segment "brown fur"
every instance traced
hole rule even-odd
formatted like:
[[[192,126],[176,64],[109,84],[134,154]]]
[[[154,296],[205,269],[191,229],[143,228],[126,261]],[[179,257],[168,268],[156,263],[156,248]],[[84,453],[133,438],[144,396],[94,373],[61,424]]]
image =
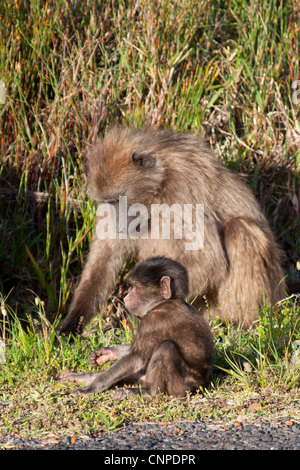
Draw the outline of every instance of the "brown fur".
[[[150,208],[151,204],[204,204],[204,228],[205,232],[204,247],[197,251],[184,251],[184,240],[153,240],[149,239],[99,240],[95,235],[80,283],[76,290],[69,314],[60,330],[66,334],[77,329],[81,317],[80,332],[95,314],[99,305],[104,305],[113,288],[116,276],[126,253],[134,253],[139,261],[154,256],[165,256],[179,261],[188,271],[190,282],[189,300],[198,296],[198,303],[206,313],[210,310],[212,317],[218,316],[247,327],[257,319],[259,306],[265,302],[270,305],[284,297],[285,293],[284,275],[280,265],[280,251],[264,216],[250,189],[232,172],[223,165],[201,139],[192,134],[176,134],[170,131],[148,131],[140,132],[114,128],[103,140],[99,140],[88,157],[88,173],[89,193],[97,202],[113,202],[121,195],[127,195],[129,205],[140,202]]]
[[[207,322],[191,305],[187,304],[184,300],[188,290],[188,276],[185,268],[173,260],[162,257],[154,257],[146,260],[136,266],[128,278],[132,288],[124,299],[125,306],[131,314],[142,317],[137,334],[132,344],[122,345],[115,345],[94,351],[90,356],[90,361],[94,366],[102,365],[109,361],[117,361],[112,366],[104,371],[93,374],[78,374],[71,372],[64,372],[60,380],[83,384],[87,386],[73,391],[75,395],[101,392],[119,383],[142,384],[142,393],[153,395],[158,392],[165,393],[178,397],[184,397],[187,391],[194,391],[201,386],[207,386],[211,369],[214,347],[213,335]],[[139,389],[125,389],[117,391],[117,398],[139,393]]]

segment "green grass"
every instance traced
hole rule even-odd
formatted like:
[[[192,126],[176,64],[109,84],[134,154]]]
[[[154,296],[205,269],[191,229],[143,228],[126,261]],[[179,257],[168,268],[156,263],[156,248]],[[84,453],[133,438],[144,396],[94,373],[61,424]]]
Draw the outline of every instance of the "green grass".
[[[300,139],[300,105],[292,102],[292,83],[300,78],[299,45],[300,14],[296,2],[273,0],[214,2],[196,0],[147,2],[105,2],[93,0],[45,2],[9,0],[0,6],[0,78],[6,85],[6,103],[0,105],[0,286],[1,299],[0,338],[6,343],[6,363],[0,366],[0,431],[32,435],[61,434],[77,435],[111,429],[129,421],[140,420],[171,421],[186,419],[234,419],[242,413],[248,416],[248,406],[254,401],[261,405],[253,414],[295,416],[299,400],[299,300],[296,296],[271,309],[262,309],[258,328],[246,331],[216,323],[212,326],[216,340],[215,366],[211,385],[204,395],[199,394],[184,401],[163,397],[153,399],[133,398],[112,405],[111,392],[84,399],[69,397],[67,386],[59,384],[58,377],[63,369],[84,370],[89,368],[87,358],[90,351],[102,344],[130,341],[132,329],[117,298],[122,298],[122,283],[117,283],[115,293],[104,310],[102,320],[96,319],[89,329],[89,334],[70,343],[56,335],[56,328],[69,306],[72,293],[86,257],[94,221],[95,207],[85,194],[84,157],[89,146],[113,124],[141,127],[145,125],[172,127],[176,130],[206,134],[217,155],[228,166],[243,174],[253,189],[286,256],[284,267],[287,275],[292,275],[300,255],[299,189]],[[125,261],[120,279],[130,261]]]
[[[97,347],[118,342],[131,342],[135,330],[123,321],[123,328],[111,329],[103,334],[103,325],[99,319],[88,328],[89,334],[70,343],[66,339],[56,336],[55,324],[51,325],[46,318],[42,302],[36,297],[35,307],[37,319],[28,316],[27,323],[22,325],[12,312],[4,311],[6,305],[2,300],[2,313],[13,317],[6,329],[6,363],[1,365],[0,376],[0,401],[1,411],[0,432],[38,438],[72,436],[96,435],[102,431],[110,431],[128,423],[153,421],[163,423],[191,420],[227,423],[241,417],[245,419],[269,418],[299,419],[300,337],[299,311],[293,302],[285,303],[282,309],[271,316],[269,311],[262,313],[260,327],[245,332],[230,326],[222,326],[218,320],[212,326],[216,342],[216,351],[210,385],[208,389],[182,400],[160,395],[152,398],[133,397],[120,401],[112,399],[113,391],[86,397],[72,397],[69,393],[74,386],[59,383],[59,375],[64,370],[88,371],[92,369],[88,362],[88,353]],[[250,410],[254,402],[254,411]]]

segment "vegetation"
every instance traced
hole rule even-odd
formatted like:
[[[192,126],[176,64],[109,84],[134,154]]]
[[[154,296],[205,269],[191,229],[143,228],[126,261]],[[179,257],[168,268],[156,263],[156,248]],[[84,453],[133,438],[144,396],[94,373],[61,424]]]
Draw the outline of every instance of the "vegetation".
[[[88,334],[71,342],[56,336],[56,328],[68,308],[74,285],[82,269],[94,221],[95,207],[85,194],[84,155],[96,137],[115,124],[139,127],[146,125],[172,127],[176,130],[189,130],[206,135],[219,158],[246,178],[253,189],[285,253],[285,274],[292,276],[300,255],[299,190],[300,140],[300,105],[291,86],[300,79],[299,60],[300,13],[296,1],[262,0],[199,1],[191,0],[150,2],[85,0],[58,1],[8,0],[0,5],[0,79],[6,88],[6,100],[0,107],[0,290],[1,296],[0,337],[5,346],[6,362],[0,365],[0,432],[32,436],[79,435],[113,429],[129,421],[150,420],[161,421],[235,419],[242,413],[246,416],[276,415],[295,419],[299,407],[300,357],[299,297],[293,296],[271,309],[262,309],[257,328],[245,331],[215,322],[212,326],[216,340],[215,366],[210,389],[184,401],[165,397],[149,399],[135,397],[116,403],[111,401],[112,392],[82,399],[68,396],[68,387],[59,383],[58,376],[63,369],[88,370],[88,352],[105,343],[130,341],[134,329],[117,299],[123,288],[120,281],[103,314],[88,328]],[[126,260],[123,271],[129,268]]]

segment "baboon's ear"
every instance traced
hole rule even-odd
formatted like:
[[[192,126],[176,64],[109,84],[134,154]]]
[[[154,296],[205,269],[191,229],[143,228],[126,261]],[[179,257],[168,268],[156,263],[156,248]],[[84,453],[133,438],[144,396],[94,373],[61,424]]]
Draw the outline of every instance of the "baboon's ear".
[[[133,152],[131,156],[132,161],[137,167],[142,168],[151,168],[155,166],[155,158],[150,154],[148,154]]]
[[[160,281],[161,291],[162,297],[165,299],[169,299],[172,297],[171,284],[171,280],[169,276],[163,276]]]

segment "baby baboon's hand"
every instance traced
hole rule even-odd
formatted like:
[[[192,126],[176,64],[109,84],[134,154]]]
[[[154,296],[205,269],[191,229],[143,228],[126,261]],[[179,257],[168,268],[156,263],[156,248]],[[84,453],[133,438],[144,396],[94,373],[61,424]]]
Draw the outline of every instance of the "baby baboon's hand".
[[[94,351],[90,354],[89,359],[90,362],[92,366],[96,367],[101,366],[107,362],[111,362],[117,360],[118,358],[116,354],[109,348],[102,348]]]

